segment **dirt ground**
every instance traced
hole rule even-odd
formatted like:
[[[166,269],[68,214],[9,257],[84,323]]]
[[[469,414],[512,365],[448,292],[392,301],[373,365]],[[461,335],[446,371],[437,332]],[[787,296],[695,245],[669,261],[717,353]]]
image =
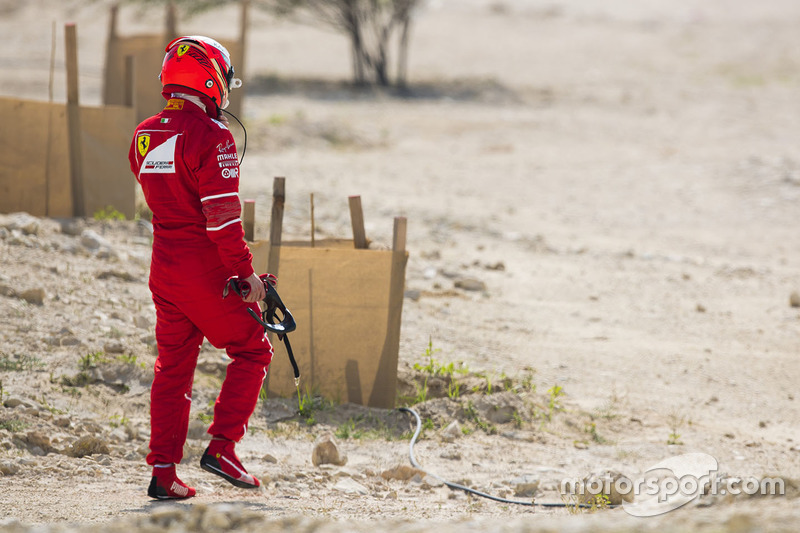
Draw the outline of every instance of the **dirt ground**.
[[[689,453],[708,453],[719,462],[719,475],[784,478],[786,497],[702,497],[678,510],[648,518],[634,518],[622,509],[534,508],[468,496],[421,472],[407,480],[395,466],[407,465],[412,418],[406,414],[316,401],[311,421],[297,413],[297,400],[269,400],[258,405],[249,433],[238,447],[244,463],[265,481],[265,491],[245,492],[211,478],[196,463],[206,443],[205,424],[226,364],[219,352],[204,345],[195,385],[195,411],[181,476],[198,489],[198,497],[182,504],[151,502],[147,497],[148,382],[152,377],[154,312],[147,287],[150,233],[144,221],[48,220],[15,215],[0,216],[0,531],[211,531],[245,529],[276,531],[797,531],[800,469],[800,296],[800,240],[796,234],[800,210],[800,4],[793,0],[586,2],[519,0],[428,0],[415,21],[410,58],[411,96],[348,89],[347,43],[339,35],[272,19],[255,9],[244,82],[248,147],[242,170],[242,195],[258,199],[257,237],[267,238],[272,176],[287,176],[286,236],[309,238],[309,194],[314,192],[317,238],[350,236],[347,195],[361,194],[370,239],[390,243],[393,216],[407,216],[409,258],[400,347],[400,373],[405,395],[414,397],[428,378],[429,394],[416,406],[427,426],[414,451],[423,468],[448,480],[517,501],[560,502],[559,481],[610,470],[635,478],[660,461]],[[51,22],[78,22],[82,102],[99,105],[107,20],[107,2],[0,1],[0,95],[47,99]],[[224,9],[185,24],[192,32],[227,37],[236,35],[238,10]],[[312,465],[314,442],[327,431],[336,434],[346,465]],[[145,32],[162,13],[125,8],[120,23],[121,33]],[[56,75],[55,99],[63,99],[63,74]]]

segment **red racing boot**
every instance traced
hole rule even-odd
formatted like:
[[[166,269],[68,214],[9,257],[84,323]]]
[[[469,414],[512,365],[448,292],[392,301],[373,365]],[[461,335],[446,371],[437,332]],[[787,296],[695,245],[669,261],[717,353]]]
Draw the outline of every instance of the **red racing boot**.
[[[169,499],[185,499],[195,496],[196,492],[194,488],[190,487],[185,484],[177,477],[174,463],[167,465],[155,465],[153,469],[153,475],[148,490],[148,494],[151,498],[164,500]]]
[[[200,466],[205,470],[221,477],[235,486],[241,488],[258,488],[261,484],[257,478],[247,473],[236,455],[234,451],[235,442],[221,437],[215,436],[205,451],[200,462]]]

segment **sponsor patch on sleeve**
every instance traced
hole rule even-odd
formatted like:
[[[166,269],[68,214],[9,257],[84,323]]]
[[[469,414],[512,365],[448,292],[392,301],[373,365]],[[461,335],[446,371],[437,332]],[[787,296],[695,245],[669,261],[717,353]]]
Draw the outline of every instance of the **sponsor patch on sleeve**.
[[[143,133],[138,135],[136,143],[137,143],[137,147],[140,155],[143,157],[145,156],[149,148],[150,144],[150,135],[146,133]]]

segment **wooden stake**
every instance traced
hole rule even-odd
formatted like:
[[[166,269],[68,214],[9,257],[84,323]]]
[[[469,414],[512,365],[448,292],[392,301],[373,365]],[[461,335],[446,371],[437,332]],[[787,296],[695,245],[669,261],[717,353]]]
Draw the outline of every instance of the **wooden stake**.
[[[177,21],[176,8],[173,1],[169,1],[167,4],[166,21],[166,41],[169,42],[178,37],[177,30]]]
[[[135,59],[133,55],[125,55],[124,87],[124,96],[123,105],[131,108],[135,107]]]
[[[55,20],[52,23],[52,28],[51,51],[50,62],[49,81],[48,90],[49,102],[53,103],[54,89],[54,78],[55,62],[56,44],[56,40],[57,24]]]
[[[116,3],[110,6],[110,11],[108,37],[106,44],[105,65],[103,92],[103,103],[107,105],[114,101],[112,94],[112,85],[111,80],[116,78],[119,74],[118,65],[113,64],[112,58],[116,57],[115,51],[118,45],[117,26],[119,7]]]
[[[240,36],[239,38],[240,50],[240,56],[237,63],[235,65],[237,77],[244,78],[245,72],[245,66],[246,46],[249,23],[249,14],[250,0],[241,0]]]
[[[314,201],[314,193],[310,193],[310,208],[311,230],[311,247],[314,248],[315,246],[315,224]]]
[[[254,241],[255,210],[255,199],[244,199],[243,220],[244,237],[246,241],[250,242]]]
[[[285,199],[285,177],[275,177],[273,185],[273,200],[270,225],[270,243],[268,263],[268,272],[278,276],[280,256],[280,248],[282,236],[282,227]]]
[[[70,160],[70,171],[72,191],[73,216],[81,217],[86,215],[85,210],[83,179],[81,133],[80,117],[77,42],[77,31],[75,23],[67,23],[65,28],[66,65],[67,71],[67,118]]]
[[[398,252],[404,252],[406,248],[406,241],[407,221],[406,217],[395,217],[394,221],[393,238],[393,251]]]
[[[364,219],[360,196],[349,196],[349,203],[354,244],[355,249],[367,249],[367,242],[364,225]]]
[[[48,111],[48,123],[45,162],[45,216],[50,216],[50,197],[51,157],[52,141],[53,115],[54,109],[52,105],[54,94],[54,80],[57,24],[55,19],[52,24],[51,52],[48,91],[48,100],[51,105]]]

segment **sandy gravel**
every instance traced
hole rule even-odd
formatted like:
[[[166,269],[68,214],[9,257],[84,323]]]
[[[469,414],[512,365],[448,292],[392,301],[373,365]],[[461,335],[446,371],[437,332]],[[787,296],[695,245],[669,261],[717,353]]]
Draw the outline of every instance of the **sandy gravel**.
[[[318,409],[316,425],[305,424],[291,401],[268,401],[257,408],[252,430],[240,445],[245,463],[267,481],[264,492],[246,493],[211,479],[195,464],[206,443],[201,419],[225,369],[221,354],[205,346],[196,386],[197,410],[181,473],[200,493],[191,503],[159,505],[145,497],[149,471],[144,462],[154,313],[146,284],[149,255],[148,227],[143,223],[59,222],[10,216],[0,218],[0,374],[5,407],[0,407],[0,531],[212,531],[235,529],[334,531],[796,531],[800,448],[800,308],[790,306],[790,295],[800,290],[797,221],[800,217],[800,4],[793,1],[606,1],[601,4],[526,0],[431,0],[416,18],[409,69],[413,98],[383,92],[354,92],[341,84],[349,74],[345,41],[336,35],[255,14],[245,80],[250,86],[244,116],[250,138],[242,178],[243,195],[258,199],[258,236],[266,239],[272,176],[287,176],[286,236],[309,238],[308,196],[314,192],[318,237],[350,235],[347,195],[361,194],[370,239],[390,243],[393,216],[409,219],[407,285],[400,350],[401,377],[413,389],[430,340],[438,362],[468,369],[480,392],[425,402],[417,407],[432,423],[417,446],[417,457],[432,473],[511,498],[525,475],[539,482],[537,501],[559,501],[558,480],[611,469],[633,478],[660,461],[691,452],[710,454],[728,476],[782,476],[791,487],[786,498],[704,497],[673,513],[636,519],[619,508],[590,512],[505,505],[451,491],[430,477],[401,481],[380,475],[407,463],[409,419],[393,411],[373,411],[347,405]],[[1,3],[0,95],[47,99],[51,21],[78,21],[82,101],[99,104],[107,2],[8,1]],[[310,461],[315,439],[326,431],[337,432],[347,465],[315,467]],[[238,11],[228,9],[194,19],[191,31],[234,37]],[[143,32],[158,13],[125,9],[120,28],[125,33]],[[478,423],[510,404],[520,416],[483,430]],[[97,438],[95,453],[78,458],[67,454],[90,435]],[[44,307],[24,300],[24,291],[44,289]],[[444,430],[454,419],[467,432],[450,441]],[[563,387],[558,408],[550,412],[548,388]],[[466,279],[485,284],[477,292],[455,287]],[[54,98],[63,99],[63,75],[57,74]],[[480,406],[477,419],[464,413],[470,401]],[[79,382],[82,364],[90,382]]]

